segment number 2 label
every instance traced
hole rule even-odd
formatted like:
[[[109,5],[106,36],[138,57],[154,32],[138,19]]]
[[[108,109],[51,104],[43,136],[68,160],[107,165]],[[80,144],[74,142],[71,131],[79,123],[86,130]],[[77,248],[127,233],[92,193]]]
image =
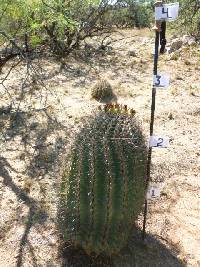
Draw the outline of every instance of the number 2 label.
[[[169,137],[152,136],[151,136],[149,141],[149,145],[150,147],[154,147],[167,148],[169,145]]]
[[[164,138],[158,138],[157,147],[161,147],[160,146],[162,147],[163,146]]]

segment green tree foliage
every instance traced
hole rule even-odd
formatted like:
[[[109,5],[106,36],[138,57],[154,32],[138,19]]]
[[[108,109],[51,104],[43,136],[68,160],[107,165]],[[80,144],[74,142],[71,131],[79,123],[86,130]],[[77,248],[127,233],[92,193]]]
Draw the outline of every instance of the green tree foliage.
[[[14,1],[8,0],[0,0],[1,11],[0,15],[1,25],[0,30],[6,32],[7,37],[20,39],[24,34],[28,34],[29,41],[32,47],[36,47],[39,44],[44,44],[42,43],[50,44],[51,50],[58,52],[68,52],[79,43],[79,41],[83,39],[87,36],[91,36],[103,28],[103,23],[102,16],[106,10],[106,6],[104,1],[94,0],[95,1],[84,0],[80,1],[76,0],[71,1],[57,0],[49,1],[51,0],[18,0]]]
[[[197,37],[198,38],[200,38],[200,1],[198,0],[180,0],[180,7],[181,7],[180,11],[179,24],[178,22],[179,31],[185,32],[193,35]]]
[[[48,44],[52,51],[60,53],[69,53],[73,48],[77,47],[81,40],[82,40],[88,36],[92,36],[104,29],[116,25],[122,27],[132,26],[141,27],[145,27],[149,25],[149,8],[145,4],[133,0],[119,1],[103,0],[47,0],[18,0],[14,1],[10,0],[0,0],[0,23],[1,21],[0,32],[2,31],[6,33],[7,39],[14,39],[23,42],[25,33],[28,37],[28,41],[31,47],[35,48],[39,45],[44,44]],[[5,40],[5,33],[3,40],[1,35],[1,45]]]
[[[118,0],[115,5],[113,9],[110,10],[109,15],[110,20],[112,25],[113,24],[119,27],[136,27],[140,28],[145,27],[149,27],[151,23],[153,15],[153,10],[151,4],[144,1],[128,0],[122,1]]]

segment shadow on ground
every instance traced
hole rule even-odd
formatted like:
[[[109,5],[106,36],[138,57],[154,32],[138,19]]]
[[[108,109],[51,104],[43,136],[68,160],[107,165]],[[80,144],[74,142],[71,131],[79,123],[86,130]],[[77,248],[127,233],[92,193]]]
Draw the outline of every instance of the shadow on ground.
[[[0,158],[0,176],[2,179],[2,185],[6,188],[10,189],[16,196],[21,206],[25,204],[29,209],[25,219],[24,217],[24,231],[19,240],[19,245],[16,252],[16,267],[24,266],[24,256],[27,247],[29,249],[34,266],[38,266],[37,261],[38,257],[29,239],[29,235],[33,227],[36,224],[44,225],[48,218],[48,209],[43,207],[45,201],[48,202],[49,200],[45,192],[47,185],[42,183],[44,181],[48,181],[45,175],[49,175],[49,177],[54,177],[55,167],[56,162],[64,146],[64,142],[59,131],[64,130],[67,132],[66,126],[61,125],[46,109],[33,112],[16,111],[6,108],[0,108],[0,129],[2,141],[2,148],[7,151],[16,153],[18,162],[23,162],[25,166],[25,171],[22,172],[17,170],[15,165],[9,159],[9,157],[3,156],[3,149]],[[23,183],[19,183],[17,176],[24,177],[23,175],[29,176],[30,182],[30,186],[37,182],[40,186],[40,190],[44,196],[40,200],[35,197],[30,196],[30,187],[24,187]],[[44,118],[44,122],[38,123],[38,116],[41,116],[42,114]],[[5,230],[2,237],[6,238],[6,232]],[[15,139],[20,140],[15,144]],[[19,220],[18,216],[15,220]],[[8,222],[10,223],[12,228],[12,222]],[[48,139],[52,136],[51,140]]]
[[[22,153],[22,162],[27,158],[26,173],[33,181],[39,180],[43,180],[46,174],[52,175],[54,167],[54,163],[61,152],[64,142],[58,133],[60,129],[70,130],[62,125],[45,110],[40,111],[45,115],[46,123],[37,123],[37,111],[33,115],[29,112],[14,112],[9,110],[8,112],[3,110],[1,120],[1,124],[2,132],[6,142],[10,142],[16,137],[21,137]],[[160,267],[184,267],[185,265],[175,256],[179,254],[178,249],[167,243],[168,248],[153,236],[148,235],[145,244],[141,239],[141,234],[138,230],[135,235],[129,240],[129,244],[121,252],[117,257],[110,258],[103,256],[95,257],[89,257],[81,250],[74,249],[68,246],[63,249],[63,262],[62,267]],[[28,245],[31,252],[33,262],[37,265],[37,259],[32,246],[28,239],[31,228],[37,223],[44,224],[48,217],[48,212],[40,207],[40,202],[29,196],[29,192],[16,184],[11,173],[18,173],[5,157],[0,156],[0,175],[3,179],[3,184],[12,190],[15,194],[29,209],[26,226],[23,234],[19,243],[18,255],[17,257],[16,266],[19,267],[23,265],[23,258],[25,246]],[[48,137],[54,135],[54,142],[49,141]]]
[[[63,249],[63,256],[64,260],[62,266],[63,267],[126,267],[186,267],[185,263],[180,261],[177,257],[179,249],[173,245],[167,244],[170,248],[168,248],[157,239],[151,235],[147,235],[145,242],[142,241],[141,232],[138,230],[130,239],[127,246],[121,251],[119,255],[111,258],[103,255],[96,257],[90,257],[85,254],[83,250],[79,249],[75,249],[71,247],[66,245]]]
[[[15,151],[19,152],[19,147],[20,146],[21,155],[20,156],[20,160],[26,162],[26,172],[32,179],[37,180],[38,176],[47,174],[51,174],[54,170],[56,161],[61,151],[64,146],[64,141],[60,134],[63,131],[67,132],[69,129],[57,121],[56,117],[52,116],[45,108],[38,110],[23,112],[25,111],[10,111],[6,113],[4,112],[0,120],[0,128],[2,136],[2,142],[5,146],[6,142],[9,145],[16,137],[21,141],[18,147],[13,147],[8,151]],[[40,118],[43,117],[43,121],[39,123]],[[0,107],[0,115],[2,109]]]

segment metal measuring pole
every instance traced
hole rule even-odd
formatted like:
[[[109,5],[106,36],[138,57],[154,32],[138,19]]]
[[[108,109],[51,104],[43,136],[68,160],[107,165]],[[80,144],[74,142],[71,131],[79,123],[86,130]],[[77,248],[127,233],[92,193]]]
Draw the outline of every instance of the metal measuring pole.
[[[167,42],[166,41],[165,38],[166,22],[164,21],[156,21],[155,25],[153,29],[155,30],[155,45],[154,60],[153,75],[157,75],[158,64],[159,50],[160,43],[162,44],[162,40],[164,40],[163,42]],[[154,125],[155,112],[156,94],[156,88],[153,84],[152,91],[151,114],[150,129],[150,136],[152,136],[153,135]],[[147,193],[149,183],[150,181],[151,163],[152,155],[152,147],[149,147],[147,160],[146,173],[146,191]],[[144,216],[143,225],[142,238],[145,239],[146,233],[147,212],[148,206],[148,202],[146,196],[145,198]],[[155,6],[155,7],[162,6],[164,1],[156,1]],[[163,50],[159,51],[163,54],[164,50],[162,45],[161,48]],[[164,45],[164,47],[166,43],[165,44]]]

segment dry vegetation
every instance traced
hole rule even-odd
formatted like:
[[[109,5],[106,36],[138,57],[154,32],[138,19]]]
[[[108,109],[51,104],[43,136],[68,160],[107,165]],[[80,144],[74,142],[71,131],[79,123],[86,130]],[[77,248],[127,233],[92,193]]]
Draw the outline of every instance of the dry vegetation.
[[[101,77],[108,80],[116,95],[115,102],[127,104],[134,109],[143,126],[146,136],[148,136],[150,115],[153,49],[154,43],[153,34],[146,30],[125,30],[112,35],[114,41],[105,50],[94,50],[97,39],[89,40],[91,46],[84,52],[79,52],[63,61],[62,67],[51,59],[35,60],[29,69],[32,74],[31,87],[27,86],[27,71],[26,66],[20,65],[10,74],[9,78],[0,89],[0,126],[1,132],[0,151],[0,267],[59,266],[111,266],[110,261],[89,261],[85,255],[67,250],[67,257],[63,261],[60,238],[56,226],[56,214],[57,192],[59,185],[59,171],[73,138],[74,134],[83,121],[100,104],[95,100],[91,98],[91,89]],[[159,67],[162,73],[169,73],[171,77],[171,88],[167,91],[158,91],[157,96],[155,126],[155,134],[168,135],[171,141],[171,146],[167,149],[153,151],[153,162],[152,179],[160,184],[162,188],[161,198],[150,204],[147,228],[147,241],[144,245],[140,239],[140,229],[130,240],[129,244],[118,257],[112,260],[112,266],[120,267],[137,266],[143,267],[147,266],[187,266],[196,267],[200,266],[200,242],[199,238],[200,224],[200,175],[200,145],[199,129],[200,109],[199,105],[200,95],[200,48],[192,47],[184,50],[174,61],[166,54],[160,57]],[[138,221],[138,228],[141,228],[141,217]],[[7,73],[5,68],[1,78]],[[12,107],[8,108],[12,100]]]

